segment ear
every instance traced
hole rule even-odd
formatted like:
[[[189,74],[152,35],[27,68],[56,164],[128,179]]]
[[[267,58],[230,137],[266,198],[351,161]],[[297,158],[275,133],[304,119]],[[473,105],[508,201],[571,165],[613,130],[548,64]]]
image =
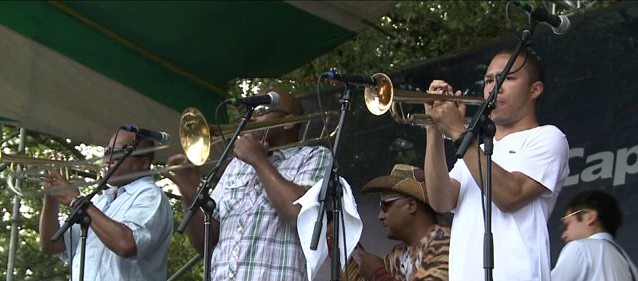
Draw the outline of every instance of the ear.
[[[300,123],[287,123],[287,124],[283,126],[284,131],[285,130],[289,130],[294,128]],[[294,115],[290,114],[287,115],[282,118],[294,117]]]
[[[531,98],[535,100],[542,94],[544,87],[543,83],[541,81],[537,81],[533,83],[530,86]]]
[[[418,204],[415,199],[411,198],[410,199],[408,206],[408,210],[410,214],[412,214],[416,213],[418,208]]]
[[[583,219],[587,224],[588,225],[593,225],[597,223],[598,221],[598,214],[596,210],[590,210],[590,211],[585,213],[583,217]]]
[[[143,167],[148,169],[152,168],[151,167],[152,162],[150,157],[144,157],[141,159],[145,160],[143,162]]]

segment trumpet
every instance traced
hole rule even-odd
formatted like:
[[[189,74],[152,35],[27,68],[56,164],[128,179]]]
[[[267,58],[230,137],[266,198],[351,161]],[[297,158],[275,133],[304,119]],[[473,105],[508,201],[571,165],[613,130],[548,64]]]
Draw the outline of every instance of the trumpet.
[[[56,170],[60,170],[61,174],[66,176],[77,175],[82,177],[97,178],[100,176],[101,168],[99,165],[92,164],[92,162],[87,160],[73,161],[55,160],[16,155],[8,155],[0,152],[0,162],[4,165],[8,165],[8,171],[16,178],[28,180],[47,178],[48,176],[42,173],[47,169]],[[31,169],[22,168],[25,166],[31,166]]]
[[[472,104],[476,105],[481,104],[485,101],[482,97],[460,96],[456,96],[449,94],[435,94],[431,92],[419,92],[394,89],[392,82],[386,74],[382,73],[376,73],[371,77],[377,83],[373,86],[366,86],[364,92],[364,99],[369,112],[375,115],[381,115],[390,110],[392,118],[399,123],[422,127],[432,124],[431,118],[425,113],[413,113],[404,108],[402,104],[422,104],[428,101],[433,101],[437,100],[461,102],[467,104]]]
[[[236,126],[223,126],[220,135],[212,133],[214,131],[206,121],[202,113],[195,108],[186,108],[180,119],[179,131],[181,144],[186,156],[191,163],[196,166],[200,166],[207,162],[211,153],[215,147],[221,145],[223,139],[222,135],[230,135],[235,132]],[[280,146],[270,147],[270,151],[300,145],[320,142],[334,136],[337,128],[330,132],[325,124],[321,129],[319,135],[315,137],[309,136],[311,127],[310,124],[312,120],[322,118],[322,113],[314,113],[298,116],[289,116],[274,120],[248,123],[242,132],[254,132],[263,131],[263,139],[267,136],[269,129],[286,126],[301,124],[300,137],[300,141]],[[337,111],[325,112],[326,118],[330,119],[336,116]]]
[[[7,186],[13,193],[24,198],[24,192],[16,182],[17,180],[30,181],[41,181],[50,177],[43,173],[46,169],[59,170],[62,175],[66,178],[73,176],[77,176],[83,178],[93,178],[98,179],[101,174],[101,170],[100,166],[92,164],[88,161],[72,161],[54,160],[15,155],[9,155],[0,153],[0,163],[7,166]]]

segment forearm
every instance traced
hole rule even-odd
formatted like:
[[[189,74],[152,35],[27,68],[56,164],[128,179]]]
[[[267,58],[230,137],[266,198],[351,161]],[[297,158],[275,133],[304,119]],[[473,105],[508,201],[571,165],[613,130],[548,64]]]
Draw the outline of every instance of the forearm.
[[[492,201],[501,211],[506,212],[516,211],[522,206],[529,201],[529,195],[524,192],[525,178],[523,174],[516,175],[505,170],[493,161],[491,166],[492,180]],[[484,189],[484,184],[481,184],[481,179],[486,180],[486,175],[487,159],[482,148],[480,151],[476,149],[476,140],[473,140],[464,156],[463,160],[471,173],[473,178],[480,188]],[[480,160],[481,170],[479,167],[479,156]]]
[[[444,145],[440,131],[434,128],[428,128],[426,136],[427,140],[424,166],[426,187],[431,207],[438,212],[448,212],[456,206],[458,192],[451,186],[452,182],[449,176],[447,166]]]
[[[364,280],[377,281],[392,281],[396,280],[387,268],[385,261],[381,258],[362,249],[360,249],[359,268],[360,275],[366,279]]]
[[[202,211],[198,208],[193,214],[187,226],[184,231],[188,238],[191,245],[198,253],[203,254],[204,252],[204,241],[205,237],[204,232],[204,215]],[[213,248],[217,242],[219,223],[216,221],[211,219],[213,222],[213,227],[211,248]],[[192,199],[187,198],[183,198],[182,202],[182,206],[185,215],[191,205]]]
[[[87,213],[91,219],[91,227],[96,235],[106,247],[120,256],[127,258],[136,256],[137,252],[136,242],[131,229],[125,225],[108,217],[94,206],[91,203],[87,208]]]
[[[185,214],[187,213],[198,193],[199,187],[202,183],[203,180],[200,173],[197,169],[186,169],[172,174],[167,174],[167,177],[173,181],[177,186],[181,194],[181,204]],[[196,208],[193,213],[184,231],[188,238],[190,243],[195,250],[201,254],[204,252],[204,215],[200,208]],[[212,218],[211,248],[214,248],[218,240],[219,232],[219,222],[213,219]],[[185,155],[177,155],[169,158],[168,163],[172,164],[183,163],[186,159]]]
[[[63,252],[65,249],[65,243],[63,238],[61,238],[55,242],[51,240],[52,237],[60,228],[58,220],[59,206],[52,198],[45,197],[39,223],[39,232],[40,244],[42,252],[49,255],[57,254]]]
[[[285,179],[270,162],[266,160],[255,163],[254,167],[257,172],[258,176],[264,187],[269,199],[280,216],[283,217],[286,222],[290,223],[293,227],[296,226],[297,217],[301,207],[298,205],[294,205],[293,202],[303,196],[307,190],[305,188]]]

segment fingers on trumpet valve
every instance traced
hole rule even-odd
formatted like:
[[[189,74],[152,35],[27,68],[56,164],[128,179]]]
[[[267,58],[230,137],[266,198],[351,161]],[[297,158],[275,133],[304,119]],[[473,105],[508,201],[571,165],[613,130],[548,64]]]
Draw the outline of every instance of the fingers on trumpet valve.
[[[433,92],[430,93],[435,94],[441,94],[446,96],[450,96],[453,95],[451,90],[447,88],[441,87],[436,87]]]

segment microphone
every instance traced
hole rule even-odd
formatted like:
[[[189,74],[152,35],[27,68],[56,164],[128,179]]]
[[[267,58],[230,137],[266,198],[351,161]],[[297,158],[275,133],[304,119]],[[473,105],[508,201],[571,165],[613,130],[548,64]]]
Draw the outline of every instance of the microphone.
[[[563,15],[559,15],[559,16],[551,14],[543,8],[535,8],[524,1],[512,1],[515,5],[527,12],[530,16],[550,26],[553,32],[557,35],[561,35],[567,32],[571,25],[571,24],[567,16]]]
[[[247,106],[254,107],[260,105],[268,105],[275,108],[278,104],[281,95],[273,91],[269,91],[266,95],[258,95],[242,98],[232,98],[225,101],[233,105],[237,105],[242,104]]]
[[[135,126],[128,124],[130,125],[125,125],[120,127],[120,129],[127,131],[136,133],[137,136],[151,140],[159,144],[164,144],[168,143],[169,139],[169,134],[165,132],[157,132],[144,129],[135,127]]]
[[[332,71],[328,71],[321,74],[329,78],[328,79],[342,82],[346,84],[358,85],[363,86],[372,86],[376,85],[376,81],[371,77],[354,76],[338,74],[338,73]]]

